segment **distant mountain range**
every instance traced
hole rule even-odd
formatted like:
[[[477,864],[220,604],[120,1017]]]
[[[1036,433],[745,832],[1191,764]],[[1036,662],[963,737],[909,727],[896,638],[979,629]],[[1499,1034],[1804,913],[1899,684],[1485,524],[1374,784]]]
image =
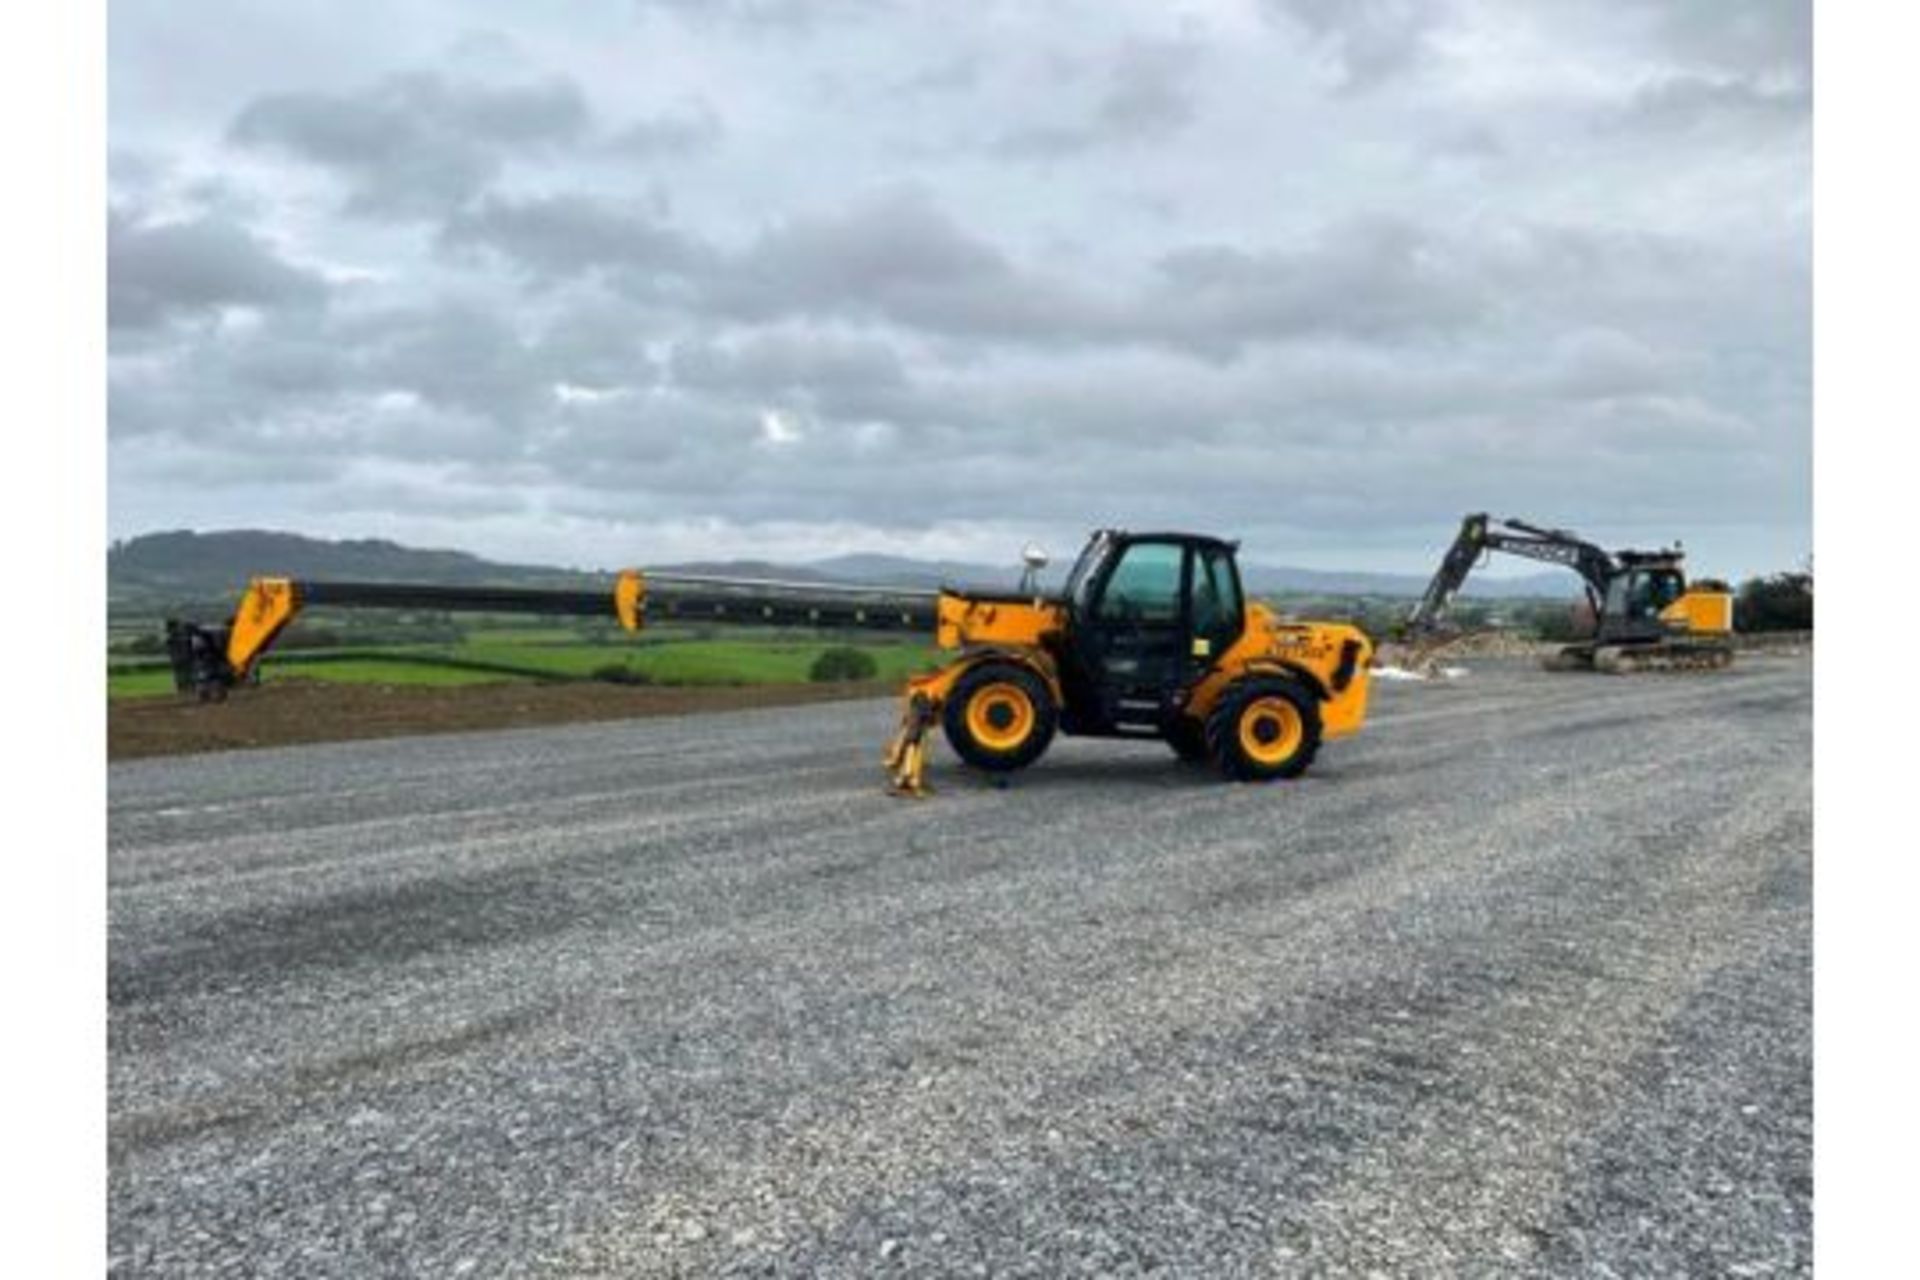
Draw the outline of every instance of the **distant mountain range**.
[[[466,552],[414,548],[378,539],[332,541],[277,531],[235,530],[207,532],[171,531],[143,535],[112,545],[108,555],[109,600],[119,606],[159,606],[231,597],[252,575],[269,574],[321,579],[512,585],[580,586],[608,580],[610,573],[490,561]],[[929,587],[945,584],[1008,586],[1018,582],[1019,567],[860,553],[798,563],[735,560],[644,566],[658,571],[788,580]],[[1412,597],[1426,589],[1426,576],[1242,565],[1248,590],[1258,594]],[[1548,572],[1510,578],[1482,576],[1470,580],[1462,595],[1491,599],[1562,598],[1578,594],[1578,581],[1572,573]],[[1055,563],[1042,580],[1057,585],[1069,566]]]

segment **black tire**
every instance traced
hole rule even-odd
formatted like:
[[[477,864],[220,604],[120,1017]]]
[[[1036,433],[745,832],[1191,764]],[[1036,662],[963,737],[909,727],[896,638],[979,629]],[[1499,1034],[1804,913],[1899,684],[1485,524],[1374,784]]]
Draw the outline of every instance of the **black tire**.
[[[977,664],[960,677],[947,699],[942,714],[942,730],[956,754],[969,765],[992,773],[1010,773],[1030,765],[1044,753],[1058,728],[1058,709],[1046,684],[1033,670],[1014,662],[988,661]],[[1030,717],[1016,739],[997,743],[985,740],[975,727],[986,730],[997,727],[1014,734],[1021,718],[1016,705],[1006,726],[988,726],[969,716],[969,708],[984,695],[995,700],[977,709],[981,717],[1017,701],[1008,692],[1015,689],[1025,698]]]
[[[1211,758],[1204,727],[1193,719],[1185,716],[1177,716],[1167,726],[1164,732],[1165,739],[1176,755],[1184,762],[1200,764],[1207,763]]]
[[[1263,781],[1300,776],[1310,766],[1320,746],[1322,731],[1318,700],[1313,691],[1294,681],[1276,677],[1246,677],[1229,686],[1206,721],[1206,739],[1211,759],[1227,778],[1240,781]],[[1297,741],[1281,755],[1264,755],[1257,743],[1249,747],[1247,737],[1259,740],[1263,728],[1273,728],[1278,742],[1289,736],[1278,724],[1288,716],[1284,708],[1273,706],[1273,700],[1278,698],[1298,721],[1293,725]],[[1257,717],[1243,737],[1243,719]]]

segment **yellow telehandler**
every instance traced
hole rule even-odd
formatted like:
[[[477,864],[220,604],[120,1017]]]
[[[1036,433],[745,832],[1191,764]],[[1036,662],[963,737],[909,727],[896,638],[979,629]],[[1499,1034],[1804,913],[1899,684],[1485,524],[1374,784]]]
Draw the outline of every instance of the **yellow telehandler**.
[[[884,753],[890,788],[899,795],[924,795],[929,730],[937,723],[961,760],[987,773],[1012,774],[1039,759],[1056,734],[1164,739],[1182,759],[1209,762],[1229,779],[1252,781],[1294,777],[1307,770],[1323,742],[1359,731],[1366,717],[1372,644],[1363,632],[1344,623],[1288,621],[1244,596],[1233,543],[1201,534],[1094,532],[1057,593],[1036,585],[1044,557],[1030,549],[1026,576],[1018,589],[920,591],[622,572],[610,592],[254,579],[224,627],[168,621],[168,644],[177,688],[208,701],[257,676],[260,659],[294,616],[304,607],[396,607],[614,617],[630,632],[660,620],[928,631],[951,656],[939,669],[907,681],[900,725]]]

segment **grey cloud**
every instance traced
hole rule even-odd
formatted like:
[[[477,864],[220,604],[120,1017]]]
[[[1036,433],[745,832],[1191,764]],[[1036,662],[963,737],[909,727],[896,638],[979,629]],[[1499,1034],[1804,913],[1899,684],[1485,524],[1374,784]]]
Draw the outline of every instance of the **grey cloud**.
[[[234,223],[218,217],[145,223],[117,210],[108,219],[108,314],[114,329],[141,329],[231,306],[263,308],[320,306],[327,298],[327,286],[321,276],[288,263],[258,237]]]
[[[1773,84],[1747,79],[1715,79],[1697,75],[1665,76],[1639,89],[1613,122],[1617,127],[1636,130],[1647,129],[1679,133],[1735,128],[1810,128],[1812,104],[1810,87],[1792,82]]]
[[[1190,125],[1197,113],[1191,81],[1197,73],[1202,51],[1199,45],[1183,41],[1136,41],[1121,47],[1107,70],[1103,92],[1085,119],[1065,124],[1031,124],[1006,132],[994,143],[994,151],[1015,158],[1056,159],[1100,148],[1168,138]]]
[[[919,195],[904,192],[865,202],[841,213],[787,219],[764,231],[741,251],[729,253],[658,224],[645,213],[580,196],[514,203],[490,200],[449,223],[443,239],[454,247],[484,247],[517,264],[536,283],[598,272],[632,295],[653,300],[667,291],[698,313],[758,322],[800,316],[889,321],[938,332],[1038,334],[1066,319],[1054,303],[993,244],[970,233]]]
[[[275,148],[338,172],[350,183],[347,211],[374,218],[435,217],[475,196],[500,171],[508,154],[576,143],[588,128],[589,112],[579,88],[565,80],[500,87],[450,82],[433,73],[397,76],[356,95],[306,92],[272,94],[255,100],[234,117],[228,138],[242,146]]]
[[[703,243],[636,210],[615,208],[581,197],[511,204],[491,200],[449,224],[447,243],[498,252],[517,264],[536,289],[592,274],[634,301],[673,307],[711,321],[762,324],[789,320],[895,327],[932,339],[1039,348],[1114,345],[1162,347],[1228,361],[1263,343],[1333,338],[1378,341],[1461,335],[1534,307],[1554,312],[1590,299],[1597,323],[1617,308],[1666,309],[1692,294],[1726,259],[1670,237],[1516,223],[1443,232],[1400,217],[1370,216],[1333,223],[1309,240],[1283,249],[1206,243],[1169,250],[1142,279],[1091,282],[1022,263],[915,192],[904,192],[777,224],[736,252]]]
[[[382,478],[364,479],[348,474],[332,487],[326,502],[329,511],[345,514],[376,515],[395,511],[463,519],[516,514],[530,510],[530,500],[523,494],[493,486],[474,488],[448,484],[444,477],[433,476],[414,483]]]
[[[517,264],[536,285],[597,272],[632,297],[655,301],[669,299],[702,315],[757,322],[796,317],[839,318],[871,323],[890,322],[935,333],[1073,341],[1099,324],[1098,308],[1069,285],[1021,270],[994,244],[968,231],[924,198],[909,191],[866,201],[840,213],[787,219],[770,227],[734,253],[663,226],[646,214],[583,197],[521,202],[490,201],[450,222],[443,239],[452,247],[484,247]]]
[[[1671,351],[1657,351],[1646,342],[1614,328],[1596,327],[1569,333],[1559,340],[1547,369],[1548,384],[1563,397],[1607,399],[1666,391],[1680,384],[1685,362]]]
[[[186,357],[208,374],[209,384],[222,376],[248,399],[281,406],[322,399],[363,385],[364,379],[358,371],[359,355],[344,346],[341,333],[316,324],[278,324],[263,334],[210,351],[194,352]]]
[[[1403,221],[1375,218],[1334,227],[1315,244],[1293,251],[1250,252],[1232,247],[1191,248],[1167,255],[1160,261],[1159,314],[1173,317],[1190,343],[1233,351],[1248,340],[1314,333],[1365,336],[1470,325],[1482,318],[1488,302],[1464,251]]]
[[[151,189],[163,173],[165,166],[157,157],[145,152],[126,147],[109,147],[107,161],[107,174],[111,188],[137,196],[142,195]]]
[[[797,392],[812,393],[835,388],[853,389],[894,388],[906,382],[903,362],[893,345],[875,339],[798,331],[755,332],[733,341],[687,340],[675,345],[669,365],[674,378],[680,385],[711,390],[745,391],[758,397]]]
[[[1813,35],[1812,0],[1692,0],[1684,4],[1669,0],[1627,0],[1643,12],[1672,52],[1698,66],[1749,77],[1790,77],[1802,85],[1810,84]]]
[[[492,309],[468,301],[446,300],[431,308],[387,314],[358,323],[353,329],[353,348],[364,352],[364,378],[371,387],[401,389],[441,408],[467,411],[509,428],[543,402],[547,380],[529,353],[529,344],[514,327]]]
[[[1469,161],[1497,160],[1510,154],[1509,149],[1497,131],[1487,125],[1476,123],[1445,130],[1427,145],[1430,152],[1442,158]]]
[[[958,54],[926,66],[893,82],[891,89],[894,94],[909,97],[963,92],[974,88],[980,81],[984,59],[979,55],[971,52]]]
[[[485,247],[505,256],[539,279],[565,279],[600,269],[621,269],[649,276],[655,273],[678,275],[708,264],[713,251],[691,237],[656,222],[649,212],[638,208],[614,206],[585,195],[572,194],[518,201],[489,196],[472,208],[452,215],[441,232],[441,244],[454,249]]]
[[[610,151],[626,158],[647,160],[687,155],[709,150],[718,145],[724,134],[723,120],[710,104],[700,102],[636,120],[621,129],[609,139],[607,146]]]
[[[715,338],[690,338],[674,344],[668,364],[673,385],[716,403],[730,404],[751,413],[772,409],[859,431],[863,450],[870,451],[894,440],[900,430],[921,428],[939,417],[938,407],[912,377],[901,353],[892,343],[876,338],[788,327]]]
[[[1418,67],[1432,53],[1434,36],[1445,26],[1451,5],[1443,0],[1266,0],[1267,8],[1301,30],[1335,62],[1343,87],[1363,91]]]
[[[865,203],[841,215],[789,219],[769,230],[710,283],[710,297],[719,310],[748,318],[768,318],[786,314],[868,314],[937,324],[959,313],[992,309],[995,296],[1006,297],[1017,282],[1012,264],[995,246],[970,234],[927,201],[913,194]]]
[[[747,32],[788,33],[807,31],[819,25],[848,20],[872,19],[878,12],[894,6],[884,0],[634,0],[638,10],[667,13],[688,22],[723,22]]]
[[[896,6],[843,43],[797,36],[849,11],[768,0],[712,7],[685,2],[679,25],[525,21],[526,48],[581,82],[406,77],[352,93],[371,63],[264,66],[262,81],[315,88],[248,101],[244,86],[177,108],[160,76],[116,104],[109,381],[116,518],[259,524],[292,513],[341,532],[382,524],[522,558],[645,559],[665,528],[766,556],[797,536],[840,550],[956,530],[1016,530],[1059,542],[1102,520],[1192,524],[1244,535],[1269,558],[1379,547],[1424,558],[1462,510],[1499,507],[1575,525],[1641,523],[1694,544],[1717,527],[1804,529],[1810,372],[1804,54],[1794,7],[1583,0],[1480,6],[1476,29],[1524,9],[1528,31],[1593,73],[1566,95],[1505,64],[1501,41],[1447,43],[1467,5],[1269,3],[1273,21],[1244,28],[1201,14],[1176,27],[1150,6],[1103,7],[1099,41],[1052,6],[1004,6],[980,24],[945,5]],[[1037,120],[1072,163],[1013,162],[979,143]],[[356,219],[264,151],[317,165],[343,182]],[[456,35],[415,14],[392,58],[428,57]],[[633,84],[723,105],[728,116],[637,107]],[[337,284],[281,254],[281,227]],[[1041,50],[1087,51],[1030,78]],[[930,142],[908,157],[887,144],[905,128]],[[1272,146],[1248,155],[1249,120]],[[656,68],[667,48],[700,60]]]
[[[1764,479],[1748,476],[1765,421],[1745,416],[1727,391],[1700,391],[1729,376],[1709,349],[1704,373],[1626,333],[1593,329],[1535,341],[1511,338],[1446,348],[1269,349],[1223,369],[1177,354],[1093,348],[1062,358],[1033,353],[933,363],[875,339],[785,327],[679,342],[670,354],[671,385],[649,385],[643,360],[603,369],[629,391],[568,405],[550,395],[574,344],[558,325],[530,341],[469,305],[452,305],[329,327],[304,355],[321,359],[326,336],[344,353],[330,394],[281,394],[270,433],[258,428],[258,398],[220,386],[221,348],[211,345],[187,363],[195,393],[159,405],[160,426],[330,472],[338,458],[379,457],[472,465],[477,484],[559,490],[565,510],[594,510],[593,490],[633,518],[837,521],[854,509],[885,527],[919,528],[943,513],[1017,522],[1026,515],[1023,480],[1045,473],[1060,511],[1098,510],[1116,501],[1126,518],[1202,519],[1243,529],[1264,510],[1277,467],[1303,502],[1382,502],[1407,518],[1444,519],[1493,487],[1530,494],[1533,507],[1559,516],[1591,486],[1618,486],[1620,507],[1648,519],[1708,520]],[[790,447],[767,447],[759,415],[769,407],[791,412],[802,433]],[[1698,457],[1726,481],[1703,496],[1680,457]],[[568,326],[581,331],[631,333],[610,310]],[[1173,497],[1199,484],[1210,495],[1207,512],[1182,511]],[[116,430],[123,410],[155,413],[152,398],[116,396]],[[328,381],[295,361],[304,388]],[[1645,456],[1667,457],[1667,470],[1644,474]],[[419,401],[383,408],[379,401],[400,391]]]
[[[648,348],[649,324],[631,305],[610,297],[591,293],[571,295],[566,306],[531,340],[531,350],[542,375],[552,382],[597,389],[650,387],[657,382],[660,375],[659,363]]]
[[[1186,126],[1196,115],[1191,83],[1199,68],[1202,46],[1188,42],[1135,42],[1123,47],[1112,71],[1108,88],[1097,109],[1097,118],[1107,131],[1130,137],[1162,136]]]

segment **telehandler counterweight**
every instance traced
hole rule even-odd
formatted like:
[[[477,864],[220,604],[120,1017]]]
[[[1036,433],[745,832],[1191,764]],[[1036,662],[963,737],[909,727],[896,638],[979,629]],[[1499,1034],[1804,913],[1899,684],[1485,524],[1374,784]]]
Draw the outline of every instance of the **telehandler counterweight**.
[[[1037,761],[1057,734],[1165,739],[1182,759],[1210,762],[1230,779],[1292,778],[1307,770],[1322,743],[1358,732],[1365,719],[1372,644],[1358,628],[1334,622],[1289,622],[1243,596],[1233,543],[1201,535],[1104,530],[1094,533],[1058,594],[1039,591],[1030,572],[1020,590],[900,590],[622,572],[610,592],[254,579],[225,627],[168,621],[168,645],[177,688],[212,701],[257,675],[259,660],[300,609],[311,606],[411,608],[612,617],[630,632],[664,619],[929,632],[952,656],[940,669],[907,681],[900,724],[883,757],[893,792],[925,795],[926,735],[936,722],[961,760],[986,772],[1009,774]]]

